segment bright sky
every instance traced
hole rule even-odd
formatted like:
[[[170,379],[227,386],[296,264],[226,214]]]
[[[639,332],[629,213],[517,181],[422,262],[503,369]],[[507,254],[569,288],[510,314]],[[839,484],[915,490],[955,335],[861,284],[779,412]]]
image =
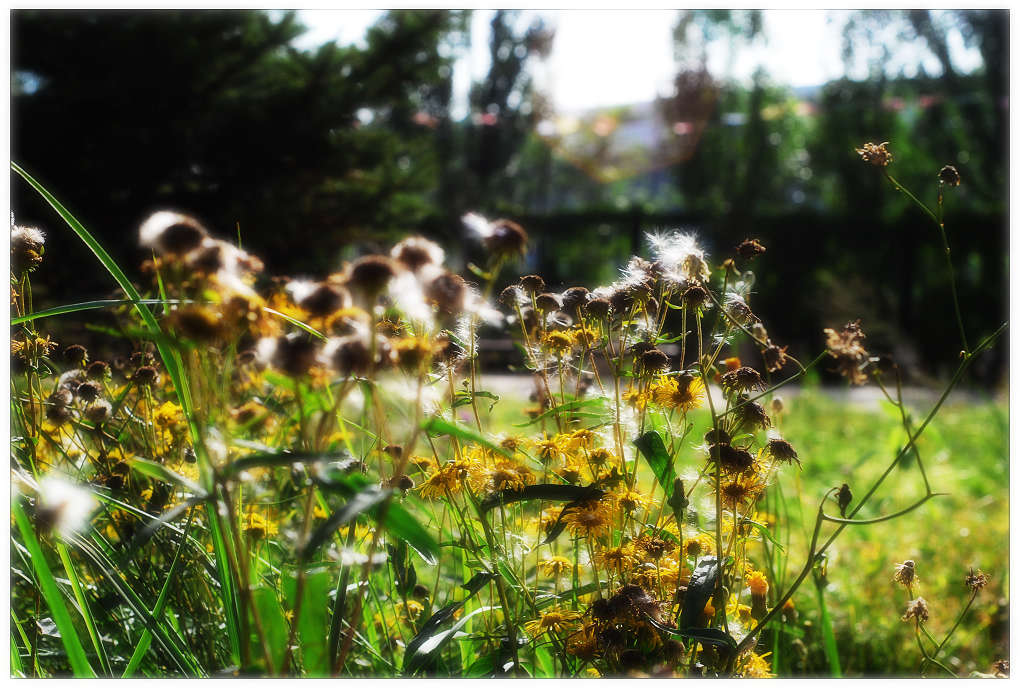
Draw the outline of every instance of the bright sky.
[[[552,53],[545,63],[536,63],[534,72],[537,86],[550,97],[559,112],[573,112],[601,106],[647,102],[668,92],[675,69],[672,32],[678,16],[677,10],[546,10],[522,12],[522,28],[537,13],[556,29]],[[764,10],[764,41],[735,51],[724,41],[717,42],[709,52],[709,68],[715,75],[729,75],[747,81],[760,64],[777,81],[794,87],[820,85],[845,73],[841,57],[843,11]],[[310,48],[332,39],[345,44],[360,42],[366,29],[383,14],[383,10],[300,10],[299,17],[310,30],[297,41],[298,47]],[[472,46],[454,68],[455,116],[463,116],[470,80],[484,78],[488,65],[488,39],[492,10],[475,10],[472,22]],[[920,59],[929,73],[939,73],[938,61],[926,50],[888,36],[889,44],[898,46],[890,65],[893,71],[904,65],[907,75],[913,74]],[[958,31],[948,34],[953,60],[963,73],[980,65],[978,50],[966,48]],[[858,78],[866,75],[861,64],[850,73]]]

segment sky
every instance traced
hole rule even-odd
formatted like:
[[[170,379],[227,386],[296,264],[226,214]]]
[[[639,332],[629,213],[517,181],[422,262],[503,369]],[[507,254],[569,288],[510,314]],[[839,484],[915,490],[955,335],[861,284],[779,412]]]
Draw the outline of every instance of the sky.
[[[525,27],[536,13],[556,29],[552,53],[544,63],[536,63],[533,71],[537,87],[550,97],[558,112],[573,113],[599,107],[646,102],[668,93],[675,68],[672,31],[678,16],[677,10],[559,10],[524,11],[519,21]],[[845,74],[841,55],[843,11],[764,10],[764,39],[753,46],[734,51],[724,40],[712,45],[708,55],[708,67],[714,75],[728,74],[746,82],[760,65],[777,81],[793,87],[817,86]],[[366,29],[385,12],[381,10],[301,10],[298,17],[310,30],[296,41],[298,47],[310,48],[334,39],[343,44],[360,43]],[[488,33],[493,10],[475,10],[472,21],[470,50],[458,60],[454,72],[454,117],[465,116],[468,89],[472,80],[484,77],[488,66]],[[888,37],[898,47],[890,64],[894,71],[903,65],[909,77],[921,63],[929,73],[939,73],[938,61],[925,49]],[[960,71],[967,72],[981,64],[977,50],[966,48],[958,31],[949,32],[951,54]],[[851,68],[851,76],[863,77],[867,72],[863,64]]]

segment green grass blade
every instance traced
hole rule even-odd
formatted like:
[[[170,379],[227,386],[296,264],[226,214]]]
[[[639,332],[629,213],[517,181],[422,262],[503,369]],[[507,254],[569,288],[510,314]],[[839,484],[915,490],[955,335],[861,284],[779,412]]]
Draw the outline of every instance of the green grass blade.
[[[152,616],[157,620],[161,618],[166,602],[171,582],[174,578],[175,570],[185,543],[190,529],[191,521],[190,517],[184,530],[169,571],[152,612]],[[121,678],[128,678],[135,672],[151,643],[152,635],[149,630],[145,629],[135,649]]]
[[[823,650],[829,666],[830,676],[836,678],[842,677],[837,646],[833,630],[832,623],[825,601],[822,585],[816,583],[820,612],[821,620],[820,624],[823,644]]]
[[[91,640],[96,652],[102,670],[105,675],[112,675],[108,658],[99,636],[94,619],[78,577],[70,558],[66,545],[62,543],[57,543],[56,547],[65,571],[71,583],[73,592],[85,623]]]
[[[43,596],[51,612],[54,621],[61,635],[61,640],[68,655],[68,660],[75,676],[96,677],[96,673],[88,661],[87,657],[71,618],[45,557],[32,525],[24,511],[19,498],[15,497],[10,503],[17,524],[25,545],[31,556],[31,560]]]
[[[171,301],[159,299],[142,299],[138,300],[124,299],[105,299],[62,305],[11,319],[11,326],[16,325],[47,317],[62,315],[84,311],[124,305],[157,305],[186,303],[185,301],[175,300]]]

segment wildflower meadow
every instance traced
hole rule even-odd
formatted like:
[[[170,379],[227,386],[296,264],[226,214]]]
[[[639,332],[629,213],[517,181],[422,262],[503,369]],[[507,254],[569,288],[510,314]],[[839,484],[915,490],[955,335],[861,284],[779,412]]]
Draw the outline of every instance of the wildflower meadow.
[[[132,235],[149,257],[140,265],[120,265],[59,199],[15,163],[15,183],[31,185],[55,211],[47,228],[11,226],[11,674],[26,677],[782,677],[870,675],[929,677],[1008,676],[1008,416],[1000,399],[970,397],[958,387],[1009,326],[985,332],[965,328],[950,252],[954,226],[944,218],[962,178],[951,165],[905,184],[895,177],[894,143],[865,143],[856,151],[860,176],[876,177],[928,219],[930,240],[946,256],[943,290],[922,295],[957,325],[959,355],[936,394],[907,399],[898,361],[869,351],[868,320],[834,321],[823,331],[801,333],[816,349],[802,361],[769,334],[769,314],[755,308],[756,260],[769,251],[769,237],[755,234],[712,255],[697,234],[653,227],[611,285],[557,285],[519,269],[530,235],[519,222],[467,214],[461,222],[487,258],[457,273],[447,268],[444,246],[414,235],[313,278],[272,277],[233,228],[215,228],[177,210],[157,210]],[[32,277],[51,269],[47,246],[82,241],[108,276],[121,292],[114,298],[75,303],[33,300]],[[513,341],[510,364],[523,391],[515,395],[496,388],[481,367],[492,332]],[[103,327],[89,347],[51,335],[50,324],[100,312],[116,313],[117,328]],[[869,389],[874,403],[856,407],[818,384],[819,371],[839,372],[845,397]]]

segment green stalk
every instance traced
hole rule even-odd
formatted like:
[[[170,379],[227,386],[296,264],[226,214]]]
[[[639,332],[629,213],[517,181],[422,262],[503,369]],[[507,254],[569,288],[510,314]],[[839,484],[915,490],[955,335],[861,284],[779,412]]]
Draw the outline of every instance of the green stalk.
[[[32,565],[35,571],[40,590],[51,612],[55,624],[60,632],[62,643],[66,651],[74,675],[95,678],[96,674],[88,660],[68,610],[55,581],[33,527],[24,511],[19,496],[11,500],[12,511],[26,548],[30,552]]]

